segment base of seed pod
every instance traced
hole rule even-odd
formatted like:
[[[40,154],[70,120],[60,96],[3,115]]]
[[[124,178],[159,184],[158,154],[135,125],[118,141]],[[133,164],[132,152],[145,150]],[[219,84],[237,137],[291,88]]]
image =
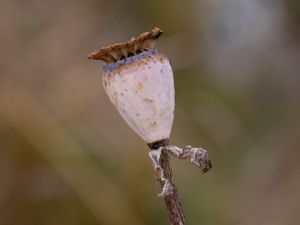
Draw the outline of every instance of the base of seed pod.
[[[161,139],[163,140],[159,140],[151,143],[146,144],[150,147],[149,148],[153,150],[158,149],[158,148],[167,146],[169,143],[169,139]]]

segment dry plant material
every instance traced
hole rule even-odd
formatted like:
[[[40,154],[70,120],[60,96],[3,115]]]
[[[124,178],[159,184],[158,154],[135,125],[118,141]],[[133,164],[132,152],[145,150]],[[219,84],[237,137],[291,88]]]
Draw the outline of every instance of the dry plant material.
[[[145,32],[141,34],[136,37],[132,37],[129,41],[125,42],[117,43],[107,46],[106,46],[95,52],[91,53],[88,57],[89,59],[100,60],[104,61],[106,63],[113,63],[117,61],[117,60],[126,59],[131,56],[136,55],[144,51],[146,51],[153,48],[154,46],[154,40],[158,38],[163,32],[160,28],[155,28],[149,32]]]
[[[181,148],[173,145],[169,145],[169,139],[173,123],[175,106],[175,93],[172,67],[167,57],[154,47],[156,39],[164,32],[159,28],[154,28],[150,32],[146,32],[130,39],[129,41],[110,45],[90,54],[88,59],[100,60],[107,64],[103,68],[103,85],[106,93],[114,106],[126,122],[148,145],[150,149],[149,154],[155,171],[156,177],[161,186],[162,190],[159,196],[163,197],[167,208],[171,224],[174,225],[187,225],[186,220],[181,205],[173,178],[169,162],[169,155],[173,156],[180,160],[187,160],[199,167],[204,174],[212,168],[212,164],[207,151],[201,148],[195,148],[188,146]]]

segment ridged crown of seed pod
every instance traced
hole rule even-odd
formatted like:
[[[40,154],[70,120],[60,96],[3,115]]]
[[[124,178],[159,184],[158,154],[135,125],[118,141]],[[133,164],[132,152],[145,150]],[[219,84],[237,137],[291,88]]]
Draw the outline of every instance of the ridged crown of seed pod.
[[[110,45],[90,54],[88,57],[95,60],[101,60],[107,64],[103,68],[103,83],[105,91],[112,103],[129,126],[145,141],[149,144],[152,149],[167,144],[170,134],[174,116],[175,98],[173,75],[172,69],[168,58],[154,47],[155,41],[162,33],[161,28],[154,28],[152,31],[143,33],[136,37],[129,40],[130,41]]]

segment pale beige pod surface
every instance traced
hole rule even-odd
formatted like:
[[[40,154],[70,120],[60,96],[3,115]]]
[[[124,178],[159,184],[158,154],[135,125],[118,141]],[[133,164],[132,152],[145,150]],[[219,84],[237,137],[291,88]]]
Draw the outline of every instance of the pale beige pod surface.
[[[106,92],[109,98],[120,114],[127,123],[142,139],[148,143],[156,142],[165,139],[169,139],[174,116],[174,85],[172,68],[169,61],[166,56],[161,53],[156,49],[141,52],[137,55],[104,66],[103,70],[104,74],[103,79],[103,84]]]
[[[174,115],[174,85],[172,68],[167,57],[154,48],[155,40],[163,33],[161,29],[156,27],[149,31],[132,38],[129,41],[117,43],[103,47],[99,50],[90,54],[88,57],[95,60],[100,60],[108,64],[103,67],[103,82],[105,90],[109,98],[120,114],[127,123],[142,139],[146,141],[151,149],[156,149],[167,144],[170,136]]]

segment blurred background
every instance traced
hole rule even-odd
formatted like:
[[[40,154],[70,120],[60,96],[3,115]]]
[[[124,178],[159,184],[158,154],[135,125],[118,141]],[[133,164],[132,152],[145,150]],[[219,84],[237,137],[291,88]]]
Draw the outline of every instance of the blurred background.
[[[155,181],[145,143],[127,126],[110,103],[102,87],[102,62],[88,61],[87,54],[106,44],[127,40],[131,37],[157,26],[166,31],[158,42],[158,46],[172,61],[176,87],[176,111],[171,142],[179,146],[192,145],[207,148],[213,160],[214,169],[204,175],[192,165],[172,160],[172,165],[182,202],[189,224],[216,225],[300,225],[300,165],[299,161],[300,129],[300,0],[218,0],[160,1],[116,0],[104,1],[88,0],[84,1],[32,0],[0,0],[0,41],[1,45],[0,66],[0,225],[102,225],[119,225],[123,224],[140,225],[169,224],[162,199],[155,196],[161,191]]]

